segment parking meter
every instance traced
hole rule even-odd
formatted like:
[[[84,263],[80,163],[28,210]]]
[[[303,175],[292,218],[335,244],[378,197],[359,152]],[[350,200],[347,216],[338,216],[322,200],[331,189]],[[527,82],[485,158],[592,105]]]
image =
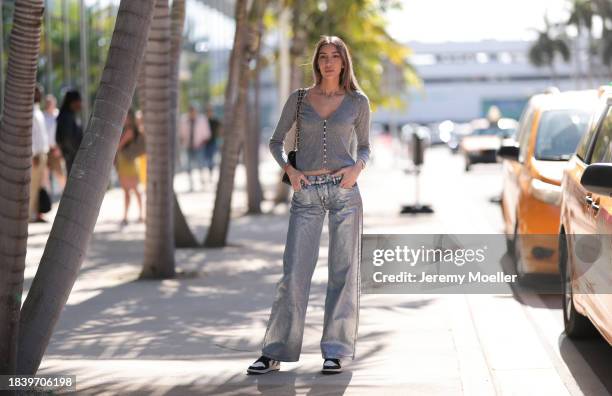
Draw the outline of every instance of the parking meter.
[[[424,132],[418,129],[413,132],[411,140],[410,147],[412,161],[415,166],[419,166],[423,164],[424,160],[424,152],[427,144],[426,141],[427,137]]]
[[[421,166],[424,162],[424,152],[426,148],[429,136],[425,129],[416,129],[412,134],[409,150],[411,155],[414,166],[413,175],[414,173],[415,189],[415,204],[411,205],[403,206],[400,213],[405,214],[433,213],[433,210],[430,205],[425,205],[420,203],[420,178]]]

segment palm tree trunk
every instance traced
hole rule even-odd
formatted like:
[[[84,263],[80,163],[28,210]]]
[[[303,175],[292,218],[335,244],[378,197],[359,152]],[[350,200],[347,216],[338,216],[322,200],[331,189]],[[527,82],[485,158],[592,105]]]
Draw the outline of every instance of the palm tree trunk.
[[[260,134],[259,103],[258,92],[255,92],[255,96],[252,101],[253,103],[247,107],[246,118],[246,136],[243,154],[246,171],[247,197],[247,214],[261,214],[261,203],[263,199],[263,194],[259,177],[259,152]],[[253,75],[255,90],[259,90],[259,78],[258,71],[254,71]],[[251,98],[246,99],[251,103]]]
[[[582,71],[581,62],[582,62],[580,54],[580,28],[578,28],[578,34],[574,40],[574,51],[575,55],[574,58],[576,75],[575,84],[575,89],[580,89],[582,85]]]
[[[176,142],[178,126],[178,106],[179,84],[179,68],[182,43],[182,36],[185,19],[185,0],[173,0],[171,14],[171,33],[170,70],[170,113],[169,111],[171,141],[172,145],[171,152],[171,157],[172,175],[174,175],[176,152]]]
[[[145,78],[145,70],[146,62],[142,62],[138,74],[137,83],[135,91],[138,99],[138,104],[144,116],[145,112],[146,103],[145,101],[146,97]]]
[[[186,219],[180,207],[176,193],[173,193],[173,206],[175,222],[174,236],[176,248],[199,248],[204,247],[196,240],[195,236],[189,227]]]
[[[62,4],[63,30],[63,62],[64,60],[63,69],[63,82],[67,84],[72,85],[71,63],[70,54],[70,26],[71,28],[70,14],[69,10],[70,6],[69,0],[63,0]]]
[[[34,374],[37,370],[54,328],[76,279],[97,219],[109,178],[121,133],[122,126],[133,97],[139,66],[142,61],[153,10],[153,2],[149,0],[123,0],[120,4],[106,64],[97,93],[91,118],[64,191],[40,264],[21,312],[17,370],[18,374]]]
[[[247,127],[244,152],[246,172],[247,186],[248,209],[247,213],[252,214],[260,214],[263,195],[261,184],[259,178],[259,153],[261,130],[260,132],[259,101],[260,75],[259,75],[261,63],[261,43],[264,29],[263,22],[263,15],[266,5],[266,1],[256,1],[252,7],[249,18],[249,24],[250,36],[253,43],[252,50],[248,53],[249,63],[254,58],[256,66],[254,70],[252,79],[254,84],[255,89],[254,106],[249,106],[252,111],[247,110],[246,114],[247,120],[251,117],[251,122],[247,121],[246,125],[251,125],[251,128]]]
[[[238,7],[241,5],[236,2],[234,15],[236,24],[233,47],[230,54],[228,75],[225,93],[224,104],[223,127],[228,126],[233,117],[230,113],[230,109],[236,104],[238,89],[238,74],[239,72],[242,54],[237,52],[236,48],[242,48],[242,43],[246,38],[244,33],[238,34],[247,28],[244,25],[246,21],[246,4],[244,5],[245,9],[244,11],[245,15],[242,17],[238,15]],[[222,128],[221,133],[224,134],[229,128]],[[243,19],[240,26],[238,25],[239,17]],[[225,140],[225,136],[223,136],[224,142]]]
[[[182,36],[185,18],[185,0],[174,0],[172,4],[171,17],[171,58],[170,63],[171,67],[170,96],[170,110],[169,115],[170,119],[171,143],[172,141],[171,153],[172,179],[175,173],[178,121],[179,70],[180,59],[182,43]],[[194,248],[199,246],[191,230],[183,213],[176,195],[173,189],[174,236],[175,246],[184,248],[187,247]]]
[[[290,90],[291,92],[301,87],[303,83],[303,73],[300,65],[302,62],[306,52],[307,46],[307,31],[304,27],[302,4],[303,3],[299,1],[294,2],[292,18],[292,25],[293,37],[291,45],[291,81]]]
[[[246,95],[248,83],[248,63],[246,65],[245,46],[247,31],[247,0],[236,0],[235,11],[236,28],[233,47],[230,58],[230,67],[229,78],[226,90],[226,98],[224,110],[224,131],[220,172],[211,224],[204,246],[213,247],[225,246],[231,211],[231,202],[234,186],[235,172],[239,156],[239,152],[244,134],[244,130]],[[234,100],[235,92],[239,98]]]
[[[143,266],[140,277],[161,279],[175,277],[175,272],[173,227],[174,222],[172,192],[172,157],[173,138],[170,132],[170,119],[168,112],[170,105],[170,22],[168,0],[156,0],[154,15],[146,51],[145,83],[146,93],[145,129],[147,134],[147,183],[145,249]]]
[[[290,87],[290,93],[302,86],[303,80],[302,72],[300,64],[305,53],[307,44],[306,30],[304,29],[302,19],[303,15],[302,8],[303,4],[299,1],[295,1],[292,7],[292,27],[293,35],[290,52],[291,56]],[[288,202],[289,198],[290,187],[286,184],[282,183],[282,178],[283,172],[281,171],[275,194],[274,203],[276,205]],[[285,141],[285,151],[287,152],[293,149],[292,145],[295,139],[294,129],[287,134]]]
[[[0,126],[0,313],[0,375],[14,374],[16,369],[20,311],[23,287],[28,230],[29,198],[31,193],[39,193],[29,191],[32,157],[32,120],[34,88],[36,83],[36,73],[44,5],[42,0],[16,0],[15,5],[14,22],[10,38],[9,56],[2,119]]]
[[[588,41],[587,48],[587,60],[589,79],[589,84],[588,88],[590,89],[597,88],[596,83],[597,85],[597,77],[593,61],[594,57],[592,51],[595,45],[594,40],[593,33],[591,28],[587,28],[587,37]]]

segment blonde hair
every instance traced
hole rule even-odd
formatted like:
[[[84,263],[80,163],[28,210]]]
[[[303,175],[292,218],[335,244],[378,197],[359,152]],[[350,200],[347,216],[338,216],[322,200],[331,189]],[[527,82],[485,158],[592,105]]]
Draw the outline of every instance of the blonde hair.
[[[343,65],[339,80],[339,84],[346,92],[361,91],[360,87],[355,76],[351,57],[347,46],[343,40],[336,36],[321,36],[321,38],[316,45],[312,60],[313,76],[316,86],[322,81],[322,74],[318,65],[318,57],[323,46],[330,44],[335,46],[341,56]]]

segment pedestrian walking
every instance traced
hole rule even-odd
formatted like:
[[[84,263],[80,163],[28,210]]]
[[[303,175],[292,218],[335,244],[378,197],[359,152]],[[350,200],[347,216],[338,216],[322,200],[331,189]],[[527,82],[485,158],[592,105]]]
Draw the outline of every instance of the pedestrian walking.
[[[201,168],[203,164],[203,150],[204,146],[209,139],[211,135],[208,121],[205,115],[199,113],[195,104],[191,104],[189,108],[189,112],[181,117],[180,131],[181,135],[181,142],[187,153],[187,171],[189,179],[190,189],[192,192],[194,190],[193,186],[192,173],[193,169],[198,169],[202,183],[204,182]]]
[[[286,173],[294,191],[291,203],[289,224],[283,260],[283,275],[278,284],[262,348],[262,356],[247,369],[247,373],[260,374],[280,369],[280,361],[297,361],[300,355],[311,280],[318,258],[320,238],[325,216],[329,214],[328,280],[322,338],[320,344],[323,360],[323,374],[342,372],[342,358],[354,358],[359,316],[359,273],[363,209],[361,197],[356,181],[369,157],[369,133],[370,115],[369,100],[361,90],[355,77],[348,48],[340,38],[333,36],[323,36],[316,46],[312,60],[314,85],[294,91],[285,104],[279,121],[269,144],[272,155]],[[284,153],[283,144],[286,134],[296,123],[295,162],[291,163],[292,153],[288,156]],[[351,139],[357,140],[356,157],[349,150]]]
[[[75,157],[83,137],[83,133],[81,125],[78,119],[77,114],[81,109],[82,104],[80,92],[76,90],[68,90],[65,95],[57,118],[56,140],[59,147],[64,158],[66,167],[66,176],[69,176]]]
[[[57,102],[55,97],[51,94],[45,95],[45,107],[43,112],[47,131],[49,138],[49,150],[47,164],[48,177],[44,178],[50,187],[50,192],[53,192],[53,178],[56,179],[61,189],[63,189],[65,185],[65,180],[63,160],[60,148],[58,147],[56,138],[57,122],[57,118],[59,111],[56,106]]]
[[[209,105],[207,108],[207,115],[209,126],[211,136],[204,146],[204,165],[208,170],[209,175],[209,179],[212,183],[213,172],[215,167],[215,156],[218,149],[218,140],[220,131],[221,123],[217,117],[215,116],[213,108]]]
[[[49,139],[45,123],[45,119],[40,107],[40,103],[42,96],[42,87],[36,85],[34,95],[32,131],[32,162],[30,186],[29,213],[29,218],[31,222],[46,222],[43,218],[39,207],[41,190],[44,175],[47,164],[47,156],[49,149]]]
[[[137,158],[133,158],[127,153],[126,148],[131,143],[135,141],[136,137],[140,132],[138,128],[134,113],[131,109],[127,114],[115,159],[115,163],[120,185],[124,192],[124,213],[121,226],[126,226],[128,223],[128,215],[130,203],[130,191],[134,192],[137,202],[139,213],[138,221],[142,223],[144,218],[143,211],[142,198],[139,189],[140,178],[139,177],[139,171],[137,163]]]

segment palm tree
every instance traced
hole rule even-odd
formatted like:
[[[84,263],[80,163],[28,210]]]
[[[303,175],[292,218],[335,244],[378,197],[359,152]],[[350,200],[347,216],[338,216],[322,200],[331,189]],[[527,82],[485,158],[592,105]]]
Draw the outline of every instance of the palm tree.
[[[121,133],[122,126],[131,103],[153,13],[154,2],[147,0],[121,0],[107,59],[88,126],[67,183],[39,266],[21,312],[18,351],[17,374],[34,374],[37,370],[56,323],[72,289],[87,249],[105,193]]]
[[[235,31],[233,45],[229,60],[227,83],[225,89],[224,108],[223,126],[222,135],[228,130],[229,123],[225,123],[231,121],[233,117],[229,111],[236,102],[238,91],[238,76],[242,54],[237,48],[242,49],[243,43],[246,38],[246,22],[247,2],[243,6],[240,1],[236,1],[234,9],[234,18],[236,26]],[[244,15],[239,15],[238,11],[242,12],[244,7]]]
[[[238,162],[239,152],[242,142],[245,121],[246,85],[248,85],[248,65],[245,61],[245,43],[247,39],[247,0],[236,0],[235,9],[235,19],[236,27],[233,46],[230,57],[230,67],[226,92],[224,111],[224,130],[220,173],[211,224],[204,244],[209,247],[225,246],[228,230],[231,211],[231,201],[233,192],[236,166]]]
[[[34,89],[36,82],[37,61],[39,53],[42,20],[44,5],[42,0],[17,0],[15,4],[14,21],[10,39],[8,67],[2,119],[0,125],[0,303],[0,374],[14,374],[16,369],[20,311],[23,286],[28,230],[29,190],[32,155],[32,120]]]
[[[182,44],[183,31],[185,20],[185,9],[186,5],[185,0],[173,0],[170,18],[171,20],[171,26],[170,30],[171,40],[170,63],[170,109],[169,113],[170,117],[170,129],[172,137],[171,141],[172,145],[171,152],[172,159],[171,164],[172,168],[172,175],[174,175],[175,158],[176,150],[176,141],[178,121],[178,106],[179,84],[179,67]]]
[[[182,45],[183,31],[185,19],[185,0],[173,0],[170,18],[171,20],[171,44],[170,61],[171,69],[170,74],[171,78],[170,85],[170,122],[171,140],[172,144],[171,151],[172,158],[171,162],[172,168],[172,175],[174,175],[174,167],[176,163],[176,142],[178,123],[179,68]],[[175,247],[194,248],[200,247],[194,235],[189,226],[180,206],[176,193],[173,193],[174,233]]]
[[[204,246],[198,242],[193,232],[192,232],[181,208],[176,193],[173,193],[173,198],[174,228],[174,239],[176,248],[201,248]]]
[[[245,124],[251,126],[246,128],[245,132],[244,159],[246,170],[248,208],[247,213],[252,214],[261,214],[261,202],[263,199],[263,194],[259,177],[259,151],[261,131],[260,132],[259,103],[259,74],[262,62],[261,55],[261,44],[264,31],[263,18],[267,1],[258,1],[252,7],[249,14],[248,29],[249,30],[250,44],[246,55],[248,64],[255,63],[255,68],[251,72],[250,80],[252,80],[255,90],[255,98],[253,106],[247,106],[252,111],[247,111],[246,116],[252,118]]]
[[[609,28],[604,28],[602,36],[602,60],[604,64],[608,66],[609,70],[612,66],[612,30],[608,29]],[[612,79],[612,74],[611,72],[609,78]]]
[[[137,83],[135,91],[136,96],[139,107],[144,116],[145,108],[145,100],[146,96],[145,89],[145,69],[146,63],[142,61],[141,67],[138,73]]]
[[[537,39],[531,46],[528,53],[528,57],[531,63],[537,67],[549,67],[553,84],[556,84],[556,75],[554,66],[554,62],[557,55],[561,55],[562,59],[566,62],[568,62],[570,58],[570,53],[568,45],[561,37],[557,36],[547,18],[545,18],[545,30],[537,31],[538,35]]]
[[[565,25],[576,27],[578,33],[576,39],[576,62],[578,67],[579,79],[580,77],[580,65],[581,61],[579,44],[582,37],[582,33],[583,29],[586,29],[588,40],[588,52],[587,61],[589,81],[590,81],[589,85],[593,85],[593,72],[592,53],[594,49],[593,32],[592,33],[593,19],[595,15],[592,0],[571,0],[571,9],[569,18]]]
[[[608,78],[612,80],[612,3],[608,0],[595,0],[593,5],[595,13],[603,20],[603,27],[602,36],[600,40],[602,63],[608,67]]]
[[[154,15],[146,51],[145,84],[146,97],[145,128],[147,135],[147,177],[146,224],[144,262],[140,278],[171,278],[175,276],[174,246],[174,238],[173,188],[172,184],[173,178],[172,151],[174,144],[170,131],[170,118],[168,112],[170,105],[170,22],[168,0],[156,0]]]

